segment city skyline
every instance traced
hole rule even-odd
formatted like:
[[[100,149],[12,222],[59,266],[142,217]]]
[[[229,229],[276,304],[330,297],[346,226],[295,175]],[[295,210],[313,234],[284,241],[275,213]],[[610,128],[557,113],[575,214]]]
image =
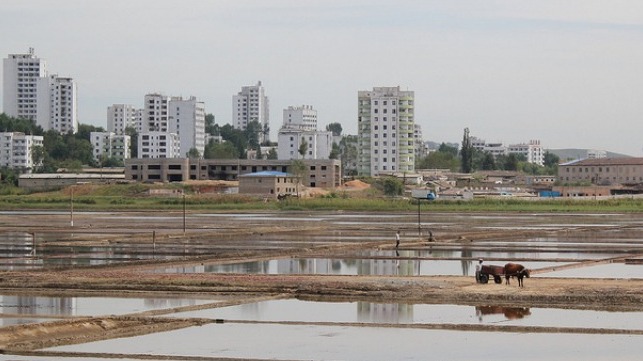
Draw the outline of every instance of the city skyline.
[[[600,149],[635,156],[643,156],[643,103],[637,100],[643,96],[643,75],[637,69],[643,58],[643,3],[632,1],[570,1],[563,4],[555,1],[459,1],[455,2],[421,1],[215,1],[95,1],[63,0],[53,3],[42,0],[7,0],[0,7],[6,19],[0,25],[0,32],[6,34],[0,47],[3,58],[10,54],[27,53],[30,48],[61,76],[73,78],[78,87],[78,122],[105,127],[108,106],[121,103],[142,107],[144,95],[155,91],[170,96],[194,96],[205,103],[205,112],[214,114],[218,124],[232,124],[232,97],[243,87],[262,81],[270,102],[271,138],[275,140],[284,108],[310,104],[318,111],[319,129],[332,122],[341,122],[345,134],[357,134],[357,91],[382,86],[396,86],[416,92],[416,123],[421,124],[425,140],[460,143],[464,128],[479,138],[511,144],[539,139],[545,148],[579,148]]]

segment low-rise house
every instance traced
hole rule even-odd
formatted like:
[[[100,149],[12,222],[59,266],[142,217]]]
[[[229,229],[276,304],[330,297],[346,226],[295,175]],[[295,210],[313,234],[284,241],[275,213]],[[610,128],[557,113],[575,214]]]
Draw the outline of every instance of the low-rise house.
[[[297,194],[300,186],[299,178],[291,174],[275,171],[261,171],[263,172],[252,173],[241,175],[239,178],[239,194],[249,194],[267,196],[273,198],[285,195],[293,195]]]

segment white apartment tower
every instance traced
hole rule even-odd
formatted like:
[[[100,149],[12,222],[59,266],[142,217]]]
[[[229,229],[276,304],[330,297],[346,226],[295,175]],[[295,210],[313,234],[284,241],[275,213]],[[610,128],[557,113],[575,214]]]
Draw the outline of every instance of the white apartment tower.
[[[187,99],[172,97],[169,103],[169,124],[170,132],[178,134],[180,139],[180,152],[182,157],[186,157],[190,149],[194,148],[198,151],[200,155],[203,155],[205,148],[205,107],[203,102],[197,101],[195,97],[191,97]]]
[[[232,122],[235,129],[245,129],[250,121],[258,121],[263,130],[259,137],[260,142],[269,141],[269,103],[268,98],[265,94],[265,90],[260,80],[257,85],[251,86],[243,86],[241,91],[236,95],[233,96],[232,103],[232,109],[233,115]]]
[[[120,135],[125,134],[125,130],[129,127],[136,129],[137,133],[141,131],[140,127],[142,114],[142,110],[136,108],[132,105],[126,104],[113,104],[107,108],[107,131]]]
[[[38,79],[47,76],[46,62],[35,56],[33,48],[30,48],[28,54],[11,54],[3,60],[3,112],[12,117],[18,118],[29,119],[36,122],[37,112],[37,95]]]
[[[181,158],[180,147],[180,142],[178,134],[158,131],[152,131],[148,132],[140,133],[138,137],[138,158]]]
[[[121,162],[131,157],[131,138],[129,135],[119,134],[112,132],[90,132],[90,139],[93,149],[93,156],[96,161],[100,161],[102,157],[109,158],[113,158]]]
[[[194,148],[202,155],[205,149],[205,108],[204,103],[199,101],[194,97],[186,99],[179,97],[170,97],[159,94],[147,94],[144,100],[145,105],[141,119],[140,134],[147,134],[151,132],[167,133],[168,137],[165,142],[159,142],[153,143],[168,151],[162,151],[162,149],[152,150],[152,143],[148,141],[147,154],[175,154],[168,149],[169,141],[175,137],[170,134],[177,135],[179,149],[177,157],[186,157],[190,149]],[[139,157],[143,157],[143,153],[139,153]]]
[[[277,155],[279,160],[310,159],[329,159],[332,150],[333,138],[332,132],[324,131],[306,131],[304,130],[281,128],[278,134],[278,144]],[[300,146],[304,143],[306,144],[304,154],[300,154]]]
[[[52,75],[39,78],[37,89],[37,115],[36,120],[37,124],[45,130],[54,130],[62,134],[71,133],[76,133],[78,129],[77,108],[76,96],[77,97],[76,85],[72,78],[64,77],[60,77],[57,75]]]
[[[524,143],[509,145],[508,150],[507,149],[508,154],[520,154],[526,156],[527,162],[543,166],[544,164],[544,151],[540,143],[540,140],[530,140],[529,143]]]
[[[4,132],[0,134],[0,167],[5,167],[29,171],[35,166],[41,165],[35,163],[33,159],[32,152],[35,147],[43,147],[43,136],[25,135],[24,133],[16,132]]]
[[[415,172],[414,107],[414,91],[402,91],[399,87],[374,87],[372,91],[358,91],[358,175],[375,176],[382,174]]]
[[[156,93],[144,95],[144,106],[141,121],[140,130],[140,132],[149,132],[153,131],[162,132],[169,132],[168,123],[168,109],[170,97]]]
[[[283,110],[283,121],[282,128],[293,129],[307,131],[313,131],[317,130],[317,111],[310,105],[304,105],[300,106],[290,106],[286,109]]]

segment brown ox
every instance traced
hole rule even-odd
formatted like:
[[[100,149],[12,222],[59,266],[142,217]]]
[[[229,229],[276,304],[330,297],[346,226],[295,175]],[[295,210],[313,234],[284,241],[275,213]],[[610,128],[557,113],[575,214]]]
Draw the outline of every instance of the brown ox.
[[[521,265],[512,263],[507,263],[504,267],[504,273],[507,285],[511,284],[509,281],[511,277],[515,277],[518,279],[518,283],[519,287],[523,287],[523,277],[529,278],[530,274],[528,269]]]

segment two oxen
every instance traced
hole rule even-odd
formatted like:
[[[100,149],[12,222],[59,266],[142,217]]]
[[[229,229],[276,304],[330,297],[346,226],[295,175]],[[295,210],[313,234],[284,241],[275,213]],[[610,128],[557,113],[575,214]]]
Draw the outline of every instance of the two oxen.
[[[518,279],[518,283],[519,287],[523,287],[523,278],[525,277],[529,278],[530,275],[529,270],[522,265],[513,263],[507,263],[504,267],[491,265],[485,265],[481,267],[480,273],[477,277],[479,282],[483,283],[487,283],[490,277],[494,278],[496,283],[502,283],[501,277],[505,276],[506,284],[510,285],[510,278],[514,277]]]

